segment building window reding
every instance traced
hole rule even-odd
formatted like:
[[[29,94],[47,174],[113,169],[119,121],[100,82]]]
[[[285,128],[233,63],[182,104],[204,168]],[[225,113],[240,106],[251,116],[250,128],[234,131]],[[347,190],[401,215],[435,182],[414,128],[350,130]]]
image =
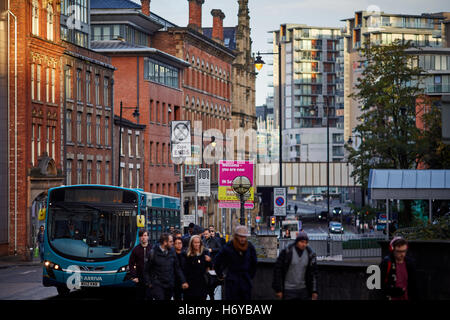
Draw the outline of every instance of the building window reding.
[[[105,106],[109,106],[109,78],[105,77],[104,78],[104,88],[103,86],[104,92],[104,101],[103,105]]]
[[[72,185],[72,160],[67,160],[66,167],[66,184],[68,185]]]
[[[96,166],[96,182],[97,184],[101,184],[101,162],[99,161],[97,161]]]
[[[82,142],[82,132],[81,128],[82,124],[82,113],[78,112],[77,115],[76,132],[77,130],[77,142],[80,143]]]
[[[38,36],[39,36],[39,5],[38,0],[33,0],[32,5],[32,34]]]
[[[66,141],[68,142],[72,142],[72,112],[71,110],[67,110],[66,113]]]
[[[78,160],[77,169],[77,184],[82,184],[82,172],[83,162],[82,160]]]
[[[90,161],[87,161],[87,184],[91,184],[92,182],[92,161],[88,160]]]
[[[105,119],[105,135],[104,142],[105,146],[109,147],[109,119],[107,116]]]
[[[81,75],[82,71],[81,69],[77,69],[76,82],[77,91],[76,96],[77,94],[77,101],[81,102],[82,100],[82,84]]]
[[[34,100],[35,98],[35,63],[31,64],[31,99]]]
[[[54,103],[55,103],[56,98],[55,97],[55,70],[53,67],[51,70],[51,102]]]
[[[86,80],[85,84],[86,86],[86,90],[85,95],[86,93],[86,101],[89,105],[91,102],[91,72],[87,71],[86,74]]]
[[[96,143],[97,145],[101,145],[101,116],[97,115],[96,118]]]
[[[54,18],[53,9],[51,4],[48,4],[47,9],[47,39],[51,41],[53,41],[54,37],[54,27],[53,29],[54,24],[53,22]]]
[[[91,114],[87,114],[86,126],[87,142],[88,145],[92,143],[92,116]]]
[[[98,75],[95,75],[95,102],[98,107],[100,104],[100,90],[99,86],[100,84],[100,75],[96,74]]]
[[[37,65],[36,72],[36,100],[41,101],[41,65]]]

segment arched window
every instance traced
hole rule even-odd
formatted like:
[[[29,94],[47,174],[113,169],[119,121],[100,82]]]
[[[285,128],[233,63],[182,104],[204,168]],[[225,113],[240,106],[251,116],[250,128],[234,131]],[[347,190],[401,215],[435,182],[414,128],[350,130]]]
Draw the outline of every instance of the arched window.
[[[38,36],[39,34],[39,5],[38,0],[33,0],[32,5],[32,34]]]
[[[53,8],[51,4],[48,4],[47,9],[47,39],[51,41],[53,41],[54,37],[54,17]]]
[[[186,102],[185,103],[188,108],[189,106],[189,96],[186,96]]]

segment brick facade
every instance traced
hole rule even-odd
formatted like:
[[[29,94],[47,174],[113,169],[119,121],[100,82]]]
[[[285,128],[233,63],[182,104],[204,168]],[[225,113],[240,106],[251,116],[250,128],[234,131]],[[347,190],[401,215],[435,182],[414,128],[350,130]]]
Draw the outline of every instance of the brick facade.
[[[10,19],[10,79],[9,88],[10,92],[9,109],[10,116],[9,163],[10,167],[9,176],[10,183],[9,204],[9,243],[1,245],[0,254],[17,254],[25,256],[33,242],[36,220],[31,209],[34,201],[46,192],[47,188],[62,184],[61,141],[61,59],[64,49],[60,39],[59,24],[59,6],[55,2],[18,0],[10,2],[10,10],[17,18],[17,45],[14,41],[14,18]],[[16,62],[13,53],[17,47],[17,73],[15,73]],[[17,78],[17,87],[14,85]]]
[[[87,49],[76,46],[68,42],[64,42],[66,49],[63,61],[65,107],[64,122],[63,128],[66,133],[65,137],[65,181],[66,185],[83,184],[113,184],[113,165],[112,161],[113,153],[113,114],[114,68],[111,64],[110,58]]]

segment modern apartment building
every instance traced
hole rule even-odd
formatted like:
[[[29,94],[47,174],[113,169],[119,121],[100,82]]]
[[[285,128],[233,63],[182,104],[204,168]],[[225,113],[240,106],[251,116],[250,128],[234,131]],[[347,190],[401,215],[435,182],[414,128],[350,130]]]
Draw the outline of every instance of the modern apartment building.
[[[393,14],[382,12],[359,11],[355,13],[354,17],[342,20],[346,22],[346,26],[342,30],[345,37],[344,46],[344,68],[345,72],[344,95],[344,140],[347,141],[352,134],[354,129],[358,124],[357,118],[361,115],[361,111],[359,107],[359,103],[353,99],[348,97],[354,90],[358,77],[360,77],[363,71],[362,57],[359,50],[367,42],[378,45],[389,44],[396,40],[411,41],[416,48],[441,48],[443,43],[442,38],[443,22],[450,17],[450,13],[446,12],[428,14],[424,13],[419,15]]]
[[[342,161],[344,154],[343,125],[343,95],[342,84],[343,80],[342,63],[342,40],[340,28],[317,27],[300,24],[287,24],[281,26],[280,30],[273,31],[273,51],[275,55],[273,61],[274,110],[276,122],[278,122],[279,101],[278,52],[278,41],[280,32],[282,32],[281,59],[281,89],[281,97],[283,137],[283,161],[324,161],[327,157],[327,117],[329,128],[329,141],[330,161]]]

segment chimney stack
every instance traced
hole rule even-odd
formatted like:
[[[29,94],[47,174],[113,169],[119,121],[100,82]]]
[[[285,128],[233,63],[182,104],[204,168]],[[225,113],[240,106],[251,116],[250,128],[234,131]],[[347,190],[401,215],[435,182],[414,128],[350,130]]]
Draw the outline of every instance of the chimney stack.
[[[152,0],[141,0],[141,9],[142,13],[148,16],[150,16],[150,1]]]
[[[198,32],[202,32],[202,5],[204,4],[205,0],[188,0],[189,4],[189,22],[188,27],[197,30]]]
[[[225,17],[225,14],[219,9],[214,9],[210,12],[213,17],[213,23],[212,38],[221,41],[219,42],[223,42],[224,38],[223,25],[223,21]]]

